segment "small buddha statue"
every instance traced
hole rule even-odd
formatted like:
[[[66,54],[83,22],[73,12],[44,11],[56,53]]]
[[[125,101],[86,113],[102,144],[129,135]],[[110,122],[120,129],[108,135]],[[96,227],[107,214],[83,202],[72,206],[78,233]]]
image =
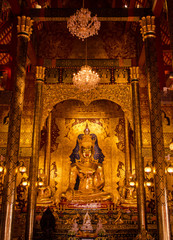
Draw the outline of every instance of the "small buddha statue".
[[[102,163],[104,159],[104,156],[100,148],[99,149],[97,138],[95,134],[91,134],[87,123],[84,132],[84,134],[80,134],[77,139],[76,146],[73,151],[70,157],[71,159],[71,163],[68,189],[60,195],[61,200],[65,200],[75,202],[90,202],[105,201],[109,201],[107,200],[113,201],[113,195],[104,191],[103,188],[105,183],[105,179],[104,174]]]
[[[92,232],[93,230],[92,224],[91,223],[91,219],[89,214],[88,211],[87,212],[84,217],[83,222],[83,224],[81,228],[82,231],[88,231]]]

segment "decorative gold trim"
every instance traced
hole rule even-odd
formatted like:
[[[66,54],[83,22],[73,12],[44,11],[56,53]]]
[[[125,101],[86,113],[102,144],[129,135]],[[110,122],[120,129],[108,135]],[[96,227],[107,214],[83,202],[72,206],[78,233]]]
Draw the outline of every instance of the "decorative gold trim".
[[[101,85],[100,84],[97,88],[87,92],[81,92],[72,85],[66,84],[44,84],[43,87],[43,103],[42,122],[42,126],[43,126],[48,115],[48,114],[53,108],[56,104],[66,100],[73,99],[75,99],[81,101],[87,106],[93,101],[102,99],[109,100],[118,104],[122,109],[126,115],[129,121],[132,128],[133,128],[132,119],[132,114],[131,95],[130,91],[131,89],[129,84]]]
[[[148,16],[146,17],[142,17],[142,19],[140,21],[141,28],[140,30],[142,35],[143,41],[147,38],[149,38],[154,37],[155,39],[155,16]]]
[[[40,66],[36,66],[36,81],[43,81],[45,77],[45,67]]]
[[[130,75],[131,81],[134,80],[138,80],[139,78],[139,67],[131,67],[130,70]]]
[[[28,38],[29,40],[31,33],[32,35],[32,31],[33,19],[32,21],[30,17],[23,16],[19,17],[21,16],[16,17],[18,18],[18,22],[17,29],[18,36],[22,36]]]

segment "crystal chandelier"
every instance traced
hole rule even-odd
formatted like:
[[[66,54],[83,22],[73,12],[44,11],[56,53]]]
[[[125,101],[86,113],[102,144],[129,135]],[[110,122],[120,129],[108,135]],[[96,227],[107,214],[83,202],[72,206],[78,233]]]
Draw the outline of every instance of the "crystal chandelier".
[[[95,88],[98,84],[100,80],[100,78],[98,74],[94,71],[93,72],[91,67],[87,65],[87,38],[86,41],[86,54],[85,65],[81,67],[81,69],[77,74],[73,74],[73,82],[74,86],[82,91],[87,91]]]
[[[80,71],[77,74],[73,74],[73,82],[74,86],[83,91],[87,91],[95,88],[98,84],[100,80],[99,75],[95,72],[91,70],[93,69],[89,66],[87,65],[83,65],[85,66],[82,66]]]
[[[97,35],[101,25],[97,18],[97,16],[91,17],[91,12],[87,9],[84,8],[84,0],[83,2],[83,9],[82,7],[79,11],[78,9],[75,14],[70,17],[67,21],[67,27],[72,35],[75,36],[76,36],[80,39],[82,39],[82,41],[87,38],[94,35]]]

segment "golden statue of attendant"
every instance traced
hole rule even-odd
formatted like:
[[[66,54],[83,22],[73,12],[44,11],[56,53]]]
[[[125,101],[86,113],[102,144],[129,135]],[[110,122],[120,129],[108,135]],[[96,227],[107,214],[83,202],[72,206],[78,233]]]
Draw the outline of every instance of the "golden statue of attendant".
[[[67,190],[61,194],[61,200],[65,200],[75,202],[92,202],[113,200],[113,195],[106,192],[105,193],[103,189],[105,182],[104,173],[102,163],[104,159],[104,156],[100,148],[99,149],[97,138],[95,134],[91,134],[87,124],[83,134],[80,134],[77,139],[76,146],[73,151],[70,157],[72,162],[71,164],[69,180],[69,185]]]

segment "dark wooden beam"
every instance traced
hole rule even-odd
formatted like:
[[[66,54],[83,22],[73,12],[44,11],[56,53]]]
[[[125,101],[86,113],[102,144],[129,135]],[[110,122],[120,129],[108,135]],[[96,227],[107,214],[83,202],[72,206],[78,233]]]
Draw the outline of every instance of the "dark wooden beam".
[[[118,21],[116,20],[125,21],[139,21],[139,19],[143,16],[152,15],[152,13],[151,9],[145,8],[136,8],[132,10],[133,9],[119,8],[110,9],[112,8],[106,9],[96,8],[98,9],[90,9],[90,10],[94,16],[96,13],[101,22],[102,21]],[[67,21],[67,18],[74,14],[75,13],[77,9],[63,9],[65,8],[57,9],[47,8],[45,9],[25,9],[24,14],[31,17],[36,21]]]

